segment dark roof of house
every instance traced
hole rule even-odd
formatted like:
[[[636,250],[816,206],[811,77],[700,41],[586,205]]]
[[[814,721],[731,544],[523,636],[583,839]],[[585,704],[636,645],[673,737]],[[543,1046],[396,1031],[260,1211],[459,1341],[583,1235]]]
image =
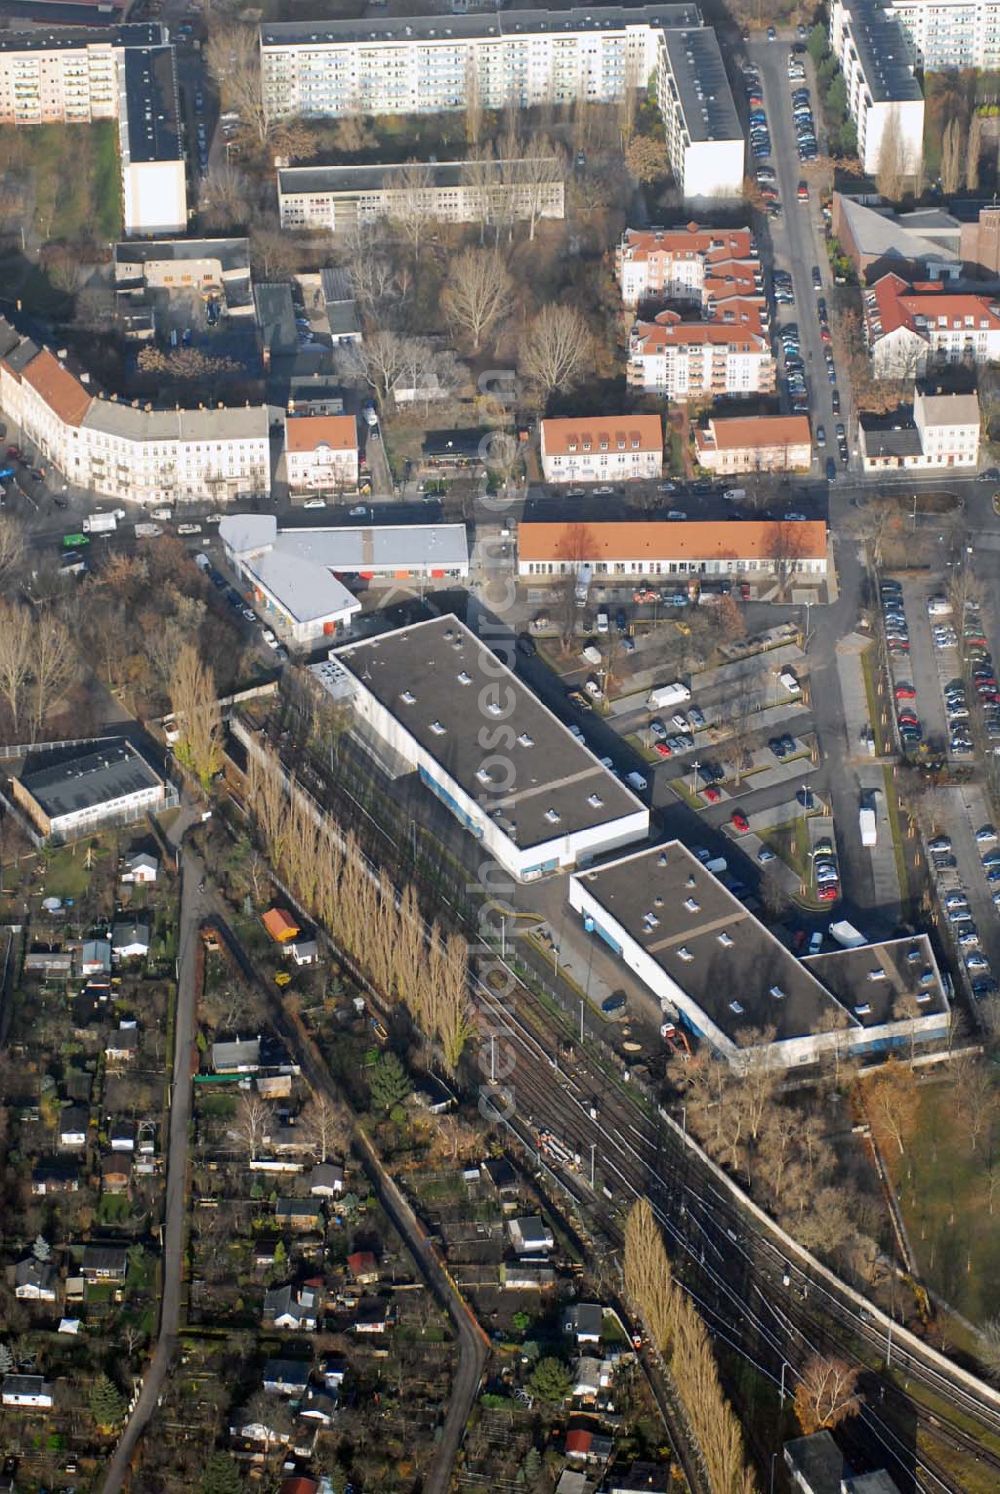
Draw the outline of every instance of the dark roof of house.
[[[127,1263],[127,1254],[125,1246],[101,1245],[85,1245],[82,1265],[86,1269],[94,1269],[113,1270],[124,1274]]]
[[[229,238],[132,240],[116,243],[114,250],[115,266],[141,265],[149,262],[170,261],[185,262],[198,259],[219,260],[223,271],[249,270],[249,240],[244,237]]]
[[[256,317],[265,346],[273,353],[288,353],[298,351],[298,339],[291,288],[288,284],[263,282],[253,288]]]
[[[864,434],[865,451],[869,457],[896,456],[919,456],[922,448],[920,434],[906,412],[899,411],[887,417],[866,413],[859,414],[859,423]]]
[[[106,744],[81,750],[33,754],[26,760],[20,776],[22,787],[35,799],[47,816],[54,819],[144,791],[160,784],[161,780],[131,744],[123,739],[110,739]]]
[[[841,1452],[829,1430],[822,1430],[811,1435],[794,1439],[784,1444],[784,1458],[787,1466],[803,1487],[815,1494],[839,1494],[842,1478],[849,1474],[849,1469]]]

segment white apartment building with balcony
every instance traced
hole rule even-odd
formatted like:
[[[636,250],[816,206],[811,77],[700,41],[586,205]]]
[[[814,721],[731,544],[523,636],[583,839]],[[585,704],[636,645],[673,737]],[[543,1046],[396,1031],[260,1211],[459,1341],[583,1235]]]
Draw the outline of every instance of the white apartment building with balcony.
[[[927,71],[958,69],[1000,70],[1000,0],[891,0],[888,11],[900,24],[912,48],[914,60]]]
[[[753,294],[762,287],[759,259],[750,229],[729,230],[704,227],[693,222],[676,228],[626,229],[616,251],[616,273],[622,293],[623,304],[629,309],[650,298],[703,305],[736,284],[742,293]]]
[[[766,308],[756,302],[742,299],[726,305],[723,313],[709,321],[684,321],[675,311],[662,311],[652,322],[636,322],[630,336],[627,381],[630,387],[661,394],[680,402],[706,395],[714,397],[774,392],[775,366],[766,319]]]
[[[831,48],[840,65],[846,84],[848,110],[856,125],[859,157],[865,173],[876,174],[882,165],[883,143],[895,136],[898,165],[903,175],[915,174],[923,152],[924,102],[920,86],[914,75],[910,45],[897,18],[870,0],[832,0],[829,31]]]
[[[404,163],[380,166],[342,166],[285,168],[277,172],[280,223],[287,229],[322,228],[332,232],[349,231],[355,224],[400,216],[417,217],[451,223],[501,223],[564,218],[564,170],[555,156],[537,160],[464,162]]]
[[[270,117],[416,113],[463,109],[473,95],[484,108],[498,110],[586,102],[607,103],[652,84],[663,116],[672,169],[686,197],[712,199],[740,194],[745,159],[744,140],[714,32],[702,28],[700,13],[693,4],[667,4],[554,11],[541,10],[264,24],[260,31],[264,105]]]
[[[156,46],[164,41],[165,31],[158,23],[142,23],[107,30],[78,28],[0,31],[0,123],[26,126],[49,123],[85,123],[119,117],[118,68],[127,48]]]
[[[18,337],[6,323],[0,323],[0,409],[68,480],[101,496],[143,504],[201,502],[216,504],[263,497],[271,492],[269,420],[267,406],[163,411],[94,394],[87,374],[75,375],[57,355]]]
[[[864,329],[875,377],[913,379],[946,364],[985,364],[1000,361],[1000,303],[993,297],[951,292],[942,282],[930,282],[914,287],[890,272],[864,292]]]

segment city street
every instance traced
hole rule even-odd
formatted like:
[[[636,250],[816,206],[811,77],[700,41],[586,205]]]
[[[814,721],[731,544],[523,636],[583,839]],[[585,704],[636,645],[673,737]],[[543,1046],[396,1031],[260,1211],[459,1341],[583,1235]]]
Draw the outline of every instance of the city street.
[[[848,425],[849,389],[845,378],[839,387],[842,404],[841,415],[834,415],[816,311],[818,296],[811,281],[812,266],[819,266],[825,295],[830,296],[830,269],[822,230],[818,192],[811,187],[807,204],[797,202],[798,182],[809,179],[809,171],[798,160],[791,102],[792,87],[787,76],[788,42],[757,39],[745,45],[748,58],[759,70],[773,151],[769,164],[776,173],[782,208],[782,217],[769,223],[774,263],[791,272],[796,305],[782,309],[775,321],[798,324],[801,350],[805,361],[813,434],[821,423],[827,432],[827,447],[819,452],[819,471],[824,471],[826,455],[835,453],[834,428],[838,419]],[[806,59],[818,131],[822,132],[819,102],[812,80],[811,62]]]

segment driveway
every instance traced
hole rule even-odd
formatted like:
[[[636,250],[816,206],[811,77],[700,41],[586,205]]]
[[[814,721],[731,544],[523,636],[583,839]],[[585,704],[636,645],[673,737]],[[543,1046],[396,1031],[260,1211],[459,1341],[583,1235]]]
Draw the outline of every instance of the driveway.
[[[165,1218],[159,1336],[138,1400],[111,1459],[103,1485],[104,1494],[115,1494],[123,1487],[138,1441],[153,1415],[174,1357],[179,1320],[186,1217],[186,1182],[192,1099],[191,1066],[195,1005],[195,956],[199,927],[208,907],[198,889],[204,872],[200,860],[189,851],[181,849],[181,887],[177,993],[167,1159]],[[186,831],[200,816],[187,803],[167,837],[176,849]]]

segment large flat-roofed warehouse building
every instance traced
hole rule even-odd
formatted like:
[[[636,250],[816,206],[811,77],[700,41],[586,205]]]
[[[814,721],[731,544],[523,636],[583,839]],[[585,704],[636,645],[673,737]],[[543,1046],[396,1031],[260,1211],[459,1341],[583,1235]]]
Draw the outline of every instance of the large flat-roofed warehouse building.
[[[798,959],[681,842],[670,842],[574,875],[570,880],[569,905],[582,916],[586,930],[601,938],[659,1001],[662,1012],[705,1041],[738,1069],[761,1047],[761,1034],[774,1030],[767,1050],[773,1062],[784,1068],[815,1062],[829,1054],[861,1056],[945,1036],[949,1022],[948,1002],[929,939],[924,934]]]
[[[279,530],[274,514],[243,514],[224,517],[218,530],[229,562],[254,590],[256,602],[274,614],[301,644],[337,632],[362,606],[339,578],[345,577],[357,582],[399,582],[411,585],[468,576],[469,567],[468,543],[464,524],[357,526],[338,528],[303,528]]]
[[[450,614],[338,649],[331,658],[353,677],[352,701],[360,724],[411,768],[459,821],[517,881],[529,881],[645,838],[648,832],[649,811],[468,627]]]
[[[167,783],[128,740],[112,737],[69,749],[59,749],[28,755],[19,774],[7,780],[10,799],[27,820],[39,838],[58,844],[95,830],[100,824],[123,823],[163,809],[172,793]]]

